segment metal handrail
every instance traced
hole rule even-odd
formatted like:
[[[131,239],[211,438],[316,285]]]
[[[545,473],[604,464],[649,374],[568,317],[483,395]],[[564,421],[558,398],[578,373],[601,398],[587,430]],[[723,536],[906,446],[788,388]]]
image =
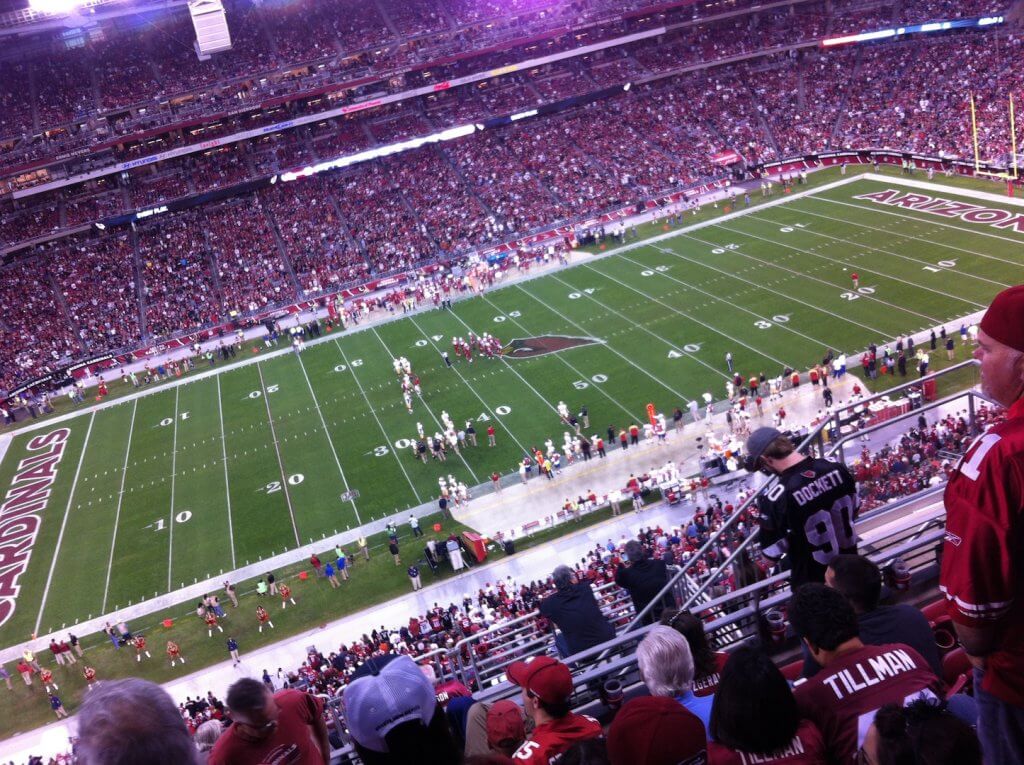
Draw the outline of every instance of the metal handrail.
[[[901,384],[884,393],[875,394],[842,407],[842,412],[857,406],[863,406],[890,396],[892,392],[918,386],[970,366],[981,366],[979,361],[971,359],[946,368],[911,382]],[[733,514],[723,524],[687,562],[687,568],[703,556],[718,543],[722,536],[736,524],[743,513],[760,495],[765,489],[766,484],[757,490],[734,510]],[[638,624],[642,624],[643,620],[651,610],[675,585],[678,578],[682,576],[682,571],[669,581],[648,605],[638,613],[631,624],[626,627],[626,631],[633,630]],[[808,449],[815,441],[822,444],[822,435],[824,430],[834,425],[838,426],[838,420],[830,418],[817,425],[798,445],[798,450]],[[941,403],[947,403],[965,395],[968,397],[971,422],[973,428],[974,409],[972,396],[977,396],[992,403],[990,399],[973,390],[969,390],[944,398]],[[895,418],[879,425],[859,431],[855,435],[874,432],[884,425],[889,425],[902,418]],[[930,402],[929,409],[939,405],[941,402]],[[745,541],[737,547],[744,549],[749,542]],[[747,539],[757,536],[752,533]],[[707,583],[701,588],[706,589]],[[834,448],[828,454],[834,453]]]

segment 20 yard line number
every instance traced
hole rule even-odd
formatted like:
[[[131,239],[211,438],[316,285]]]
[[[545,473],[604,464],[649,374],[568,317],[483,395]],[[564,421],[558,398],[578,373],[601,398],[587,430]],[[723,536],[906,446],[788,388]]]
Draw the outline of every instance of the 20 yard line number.
[[[394,448],[399,451],[407,450],[411,448],[415,445],[415,440],[406,438],[402,438],[394,441]],[[375,447],[372,451],[372,455],[376,457],[386,456],[390,452],[390,448],[386,445],[382,445]],[[501,405],[494,408],[494,413],[499,416],[505,416],[511,413],[511,407],[506,405]],[[489,422],[492,418],[485,411],[475,418],[477,422]]]
[[[270,494],[282,491],[282,483],[279,481],[273,481],[258,490]],[[287,480],[288,484],[294,486],[301,484],[304,480],[304,475],[297,473],[289,476]]]

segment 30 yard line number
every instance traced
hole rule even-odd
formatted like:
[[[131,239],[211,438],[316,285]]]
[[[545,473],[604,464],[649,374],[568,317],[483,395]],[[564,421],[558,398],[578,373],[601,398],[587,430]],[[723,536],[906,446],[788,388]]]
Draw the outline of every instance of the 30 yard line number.
[[[414,439],[404,438],[395,440],[394,445],[395,450],[400,451],[407,450],[413,447],[416,443]],[[390,453],[390,448],[386,445],[379,445],[372,450],[372,455],[376,457],[383,457]],[[499,405],[492,411],[499,416],[505,416],[511,413],[512,409],[509,405]],[[487,422],[492,419],[490,415],[483,411],[475,418],[476,422]]]

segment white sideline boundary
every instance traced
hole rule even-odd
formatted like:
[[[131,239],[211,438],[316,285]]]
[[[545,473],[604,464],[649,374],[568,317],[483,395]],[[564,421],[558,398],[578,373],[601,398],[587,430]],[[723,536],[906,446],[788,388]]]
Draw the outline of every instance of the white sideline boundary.
[[[495,292],[570,269],[584,262],[588,263],[666,241],[760,211],[783,205],[864,180],[939,192],[949,195],[996,202],[1024,208],[1024,201],[986,192],[867,172],[853,175],[802,191],[786,195],[693,224],[594,254],[580,253],[580,259],[560,267],[531,269],[529,273],[503,282],[484,292]],[[86,635],[100,630],[108,620],[133,620],[196,598],[220,588],[225,577],[237,582],[258,577],[267,571],[284,567],[305,559],[324,544],[325,536],[319,541],[293,549],[127,607],[118,608],[94,618],[62,626],[50,634],[38,636],[35,640],[0,649],[0,663],[19,657],[25,645],[44,645],[70,628]],[[290,346],[260,353],[224,367],[217,367],[77,411],[70,412],[0,435],[0,465],[14,437],[53,427],[71,420],[197,382],[294,352]],[[434,310],[434,306],[426,305],[413,311],[333,331],[306,343],[310,347],[337,340],[342,337],[370,330],[381,324],[397,321]],[[362,533],[371,534],[384,530],[389,518],[385,516],[332,537],[348,545]],[[433,502],[409,510],[419,516],[435,512]],[[166,354],[166,359],[180,358],[192,352],[187,346]],[[484,293],[474,293],[455,298],[454,303],[478,297]],[[215,348],[220,338],[214,338],[203,344],[203,348]],[[727,199],[727,192],[720,190],[708,198]],[[964,318],[976,322],[984,312],[980,311]],[[148,360],[141,359],[128,363],[126,367]],[[645,218],[656,211],[647,211],[640,218]],[[301,313],[287,317],[300,317]]]

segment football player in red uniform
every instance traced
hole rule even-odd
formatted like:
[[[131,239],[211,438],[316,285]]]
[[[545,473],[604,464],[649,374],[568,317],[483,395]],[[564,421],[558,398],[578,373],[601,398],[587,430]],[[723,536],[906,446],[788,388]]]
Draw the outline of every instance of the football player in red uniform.
[[[947,522],[939,582],[958,636],[975,669],[975,690],[979,712],[978,730],[986,762],[1024,764],[1024,547],[1024,286],[1015,286],[998,294],[982,319],[974,356],[981,361],[981,388],[986,395],[1009,409],[1006,420],[983,433],[970,445],[949,480],[944,494]]]

